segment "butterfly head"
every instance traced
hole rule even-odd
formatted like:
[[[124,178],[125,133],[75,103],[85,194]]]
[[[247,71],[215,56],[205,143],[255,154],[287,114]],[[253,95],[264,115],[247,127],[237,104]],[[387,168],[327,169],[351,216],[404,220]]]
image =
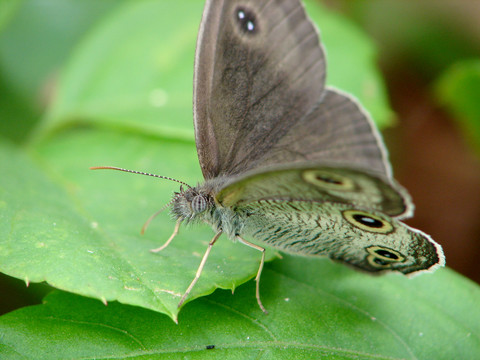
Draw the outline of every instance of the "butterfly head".
[[[181,187],[180,192],[176,193],[172,201],[172,211],[176,218],[190,221],[199,218],[203,214],[214,206],[214,202],[211,196],[206,192],[198,188],[189,188],[185,190]]]

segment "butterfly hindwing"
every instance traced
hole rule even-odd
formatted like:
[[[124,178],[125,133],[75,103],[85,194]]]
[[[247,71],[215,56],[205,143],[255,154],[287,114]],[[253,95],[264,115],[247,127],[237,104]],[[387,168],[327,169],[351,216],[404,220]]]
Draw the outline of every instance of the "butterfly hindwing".
[[[262,171],[256,170],[230,179],[223,185],[216,196],[216,201],[225,207],[235,207],[266,200],[297,201],[322,203],[329,202],[349,204],[359,207],[380,211],[391,216],[403,217],[411,211],[409,197],[405,190],[399,186],[388,181],[372,175],[362,170],[332,166],[325,166],[297,164],[269,169]]]
[[[284,201],[276,199],[274,200],[263,200],[239,207],[237,211],[246,212],[245,232],[256,239],[262,239],[262,243],[288,253],[306,256],[317,256],[322,255],[369,272],[399,271],[405,274],[411,274],[421,271],[432,271],[444,263],[443,253],[440,247],[427,235],[402,223],[380,212],[354,207],[350,204],[327,202]]]

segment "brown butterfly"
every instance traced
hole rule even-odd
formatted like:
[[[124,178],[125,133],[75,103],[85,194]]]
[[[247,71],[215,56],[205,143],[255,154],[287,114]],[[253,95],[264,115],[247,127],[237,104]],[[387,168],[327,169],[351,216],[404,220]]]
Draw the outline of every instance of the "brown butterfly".
[[[445,263],[442,248],[427,235],[398,221],[413,214],[413,206],[407,192],[394,181],[381,138],[368,115],[351,97],[337,90],[325,87],[325,57],[316,29],[308,18],[301,3],[296,0],[259,1],[207,0],[199,32],[195,62],[194,93],[194,120],[197,151],[205,182],[197,187],[186,185],[176,194],[170,204],[177,221],[173,234],[159,251],[171,242],[182,223],[203,222],[211,225],[216,234],[210,242],[194,278],[180,301],[181,306],[198,280],[212,247],[222,233],[235,240],[260,251],[262,255],[256,278],[256,295],[259,306],[265,311],[260,299],[259,282],[264,262],[266,245],[291,254],[310,256],[322,255],[372,273],[394,271],[410,274],[433,270]],[[110,167],[97,167],[133,172],[138,172]]]

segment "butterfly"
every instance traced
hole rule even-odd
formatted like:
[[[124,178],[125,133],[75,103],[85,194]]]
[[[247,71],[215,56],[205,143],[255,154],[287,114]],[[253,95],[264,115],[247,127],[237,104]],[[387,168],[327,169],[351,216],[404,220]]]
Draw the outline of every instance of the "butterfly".
[[[442,248],[426,234],[400,222],[413,215],[413,204],[407,192],[394,180],[382,139],[365,110],[350,96],[338,90],[325,86],[326,66],[324,51],[315,28],[299,0],[260,1],[256,0],[206,0],[197,42],[194,82],[194,121],[196,145],[204,183],[194,187],[182,182],[182,187],[169,204],[177,221],[172,235],[163,246],[153,251],[161,251],[172,241],[183,223],[201,222],[209,224],[215,232],[201,261],[195,277],[181,299],[178,307],[184,303],[199,278],[212,248],[221,234],[255,249],[262,253],[256,277],[256,299],[261,309],[266,312],[260,298],[260,278],[264,263],[266,245],[287,253],[304,256],[324,256],[370,273],[398,272],[409,275],[433,270],[445,264]],[[110,167],[95,167],[114,169],[136,173],[140,172]]]

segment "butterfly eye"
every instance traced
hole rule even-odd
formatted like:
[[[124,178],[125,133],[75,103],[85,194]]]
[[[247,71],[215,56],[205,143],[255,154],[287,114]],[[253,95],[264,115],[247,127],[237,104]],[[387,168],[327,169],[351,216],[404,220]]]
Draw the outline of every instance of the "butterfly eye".
[[[405,257],[398,252],[394,250],[385,247],[377,246],[371,246],[366,249],[368,253],[367,260],[373,267],[381,269],[389,268],[392,264],[405,261]]]
[[[207,206],[207,202],[204,196],[202,195],[196,195],[193,199],[191,203],[191,206],[193,213],[200,213],[206,210]]]
[[[354,184],[351,179],[336,173],[328,171],[322,170],[307,170],[302,173],[303,179],[307,182],[321,188],[328,190],[332,190],[349,191],[354,189]]]
[[[356,210],[347,210],[343,212],[344,218],[353,225],[359,228],[370,232],[386,234],[392,232],[394,229],[391,223],[376,215],[371,214],[367,212]]]
[[[238,7],[235,13],[236,15],[236,20],[238,23],[242,32],[250,34],[252,34],[256,33],[258,29],[257,26],[257,21],[255,16],[253,12],[242,7]]]

